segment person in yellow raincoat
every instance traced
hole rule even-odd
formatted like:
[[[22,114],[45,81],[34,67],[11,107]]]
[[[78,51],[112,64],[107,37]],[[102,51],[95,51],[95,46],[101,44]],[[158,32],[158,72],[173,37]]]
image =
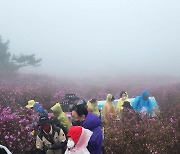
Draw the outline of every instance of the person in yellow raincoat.
[[[113,96],[110,94],[108,94],[107,97],[106,102],[103,109],[103,119],[105,123],[109,121],[107,120],[111,120],[116,118],[116,113],[115,108],[113,103],[115,99],[114,96]]]
[[[51,106],[51,109],[54,114],[54,115],[66,129],[69,130],[70,126],[70,122],[67,116],[63,111],[61,107],[60,103],[56,103],[52,108]]]
[[[128,93],[124,91],[123,90],[120,94],[120,98],[116,107],[116,111],[119,113],[123,110],[123,106],[124,102],[130,102],[129,98],[128,97]],[[132,105],[131,102],[130,105]]]
[[[88,110],[88,112],[90,112],[97,115],[99,118],[100,114],[97,104],[97,99],[94,98],[92,99],[91,100],[87,102]]]

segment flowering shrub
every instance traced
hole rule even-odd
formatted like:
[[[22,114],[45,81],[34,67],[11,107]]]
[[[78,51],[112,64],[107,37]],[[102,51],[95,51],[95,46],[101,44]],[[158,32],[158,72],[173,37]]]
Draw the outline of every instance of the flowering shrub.
[[[18,110],[12,110],[11,107],[7,107],[5,108],[1,106],[0,107],[0,137],[1,135],[0,142],[1,144],[6,146],[12,151],[15,153],[21,153],[27,150],[32,149],[32,145],[35,143],[35,139],[31,132],[33,131],[32,122],[32,112],[29,110],[24,109],[26,108],[21,107],[20,106]]]
[[[178,110],[174,108],[173,116],[169,114],[169,117],[161,115],[158,117],[153,117],[143,116],[138,114],[131,111],[124,111],[121,116],[120,120],[109,121],[109,123],[105,125],[105,139],[104,141],[105,153],[109,154],[124,153],[126,154],[141,153],[145,154],[154,153],[166,154],[173,153],[175,154],[180,152],[179,149],[180,144],[179,141],[180,136],[179,125],[179,113],[180,105],[178,109]]]
[[[65,93],[74,93],[81,98],[88,100],[92,98],[96,98],[99,100],[105,100],[108,93],[112,93],[117,98],[119,97],[119,93],[123,90],[128,91],[130,98],[140,94],[143,89],[149,90],[155,97],[159,104],[161,113],[159,117],[153,118],[138,116],[133,112],[125,112],[119,121],[110,121],[110,123],[105,126],[105,139],[104,141],[105,153],[109,154],[114,153],[124,153],[128,154],[135,153],[179,153],[179,142],[180,132],[179,128],[180,92],[180,84],[176,83],[176,84],[155,84],[151,81],[146,82],[134,81],[128,84],[128,79],[122,82],[114,81],[102,86],[96,85],[78,85],[70,83],[62,83],[57,80],[48,77],[36,76],[31,75],[29,76],[21,76],[5,79],[0,78],[0,143],[8,147],[14,154],[25,153],[32,150],[35,144],[35,139],[36,135],[32,135],[32,130],[38,130],[37,126],[32,126],[33,112],[25,108],[29,99],[33,99],[38,102],[42,103],[43,107],[48,110],[55,102],[62,100]]]

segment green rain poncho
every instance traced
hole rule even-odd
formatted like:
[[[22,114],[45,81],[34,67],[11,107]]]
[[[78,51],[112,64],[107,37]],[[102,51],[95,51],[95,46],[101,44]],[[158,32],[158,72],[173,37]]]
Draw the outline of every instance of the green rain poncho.
[[[60,122],[67,130],[70,128],[70,122],[68,118],[64,112],[63,112],[60,104],[58,103],[57,103],[52,107],[51,108],[51,109],[53,112],[55,116]]]

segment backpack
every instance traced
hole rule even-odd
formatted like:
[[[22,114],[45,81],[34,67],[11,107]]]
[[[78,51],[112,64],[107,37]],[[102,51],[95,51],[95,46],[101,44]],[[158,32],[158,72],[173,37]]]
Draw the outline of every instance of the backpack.
[[[55,126],[52,126],[52,134],[46,134],[42,129],[41,131],[38,135],[41,140],[42,140],[43,136],[44,137],[52,144],[56,143],[54,141],[54,136],[56,132],[57,132],[59,136],[60,130],[61,129]]]

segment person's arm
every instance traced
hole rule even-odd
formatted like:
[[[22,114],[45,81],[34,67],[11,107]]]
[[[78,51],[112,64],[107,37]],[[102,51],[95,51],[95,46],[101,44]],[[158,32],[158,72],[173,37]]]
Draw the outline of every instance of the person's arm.
[[[59,142],[52,145],[50,149],[55,150],[61,149],[65,147],[67,144],[66,140],[65,142]]]
[[[139,96],[137,96],[134,101],[132,105],[134,110],[137,111],[138,110],[138,106]]]
[[[148,108],[149,114],[152,115],[153,111],[152,101],[149,99],[148,102],[149,100],[149,104]]]
[[[43,146],[43,142],[42,141],[39,137],[38,135],[36,138],[36,145],[37,153],[40,154],[44,154]]]
[[[65,134],[66,136],[68,132],[68,131],[69,130],[60,123],[59,126],[63,131]]]
[[[88,143],[88,147],[86,148],[93,149],[96,151],[102,143],[102,137],[103,139],[102,135],[102,131],[100,126],[96,128],[95,128],[93,133],[91,137],[90,138],[90,139]]]
[[[112,105],[113,111],[113,115],[116,115],[116,110],[114,105]]]
[[[123,104],[123,102],[121,98],[118,102],[116,109],[119,113],[123,108],[122,106]]]
[[[36,151],[37,154],[44,154],[46,153],[42,150],[38,149]]]
[[[52,145],[51,149],[54,150],[60,149],[64,148],[67,144],[66,138],[65,134],[62,129],[60,129],[59,136],[58,137],[58,141],[60,141]]]
[[[39,137],[38,135],[36,138],[36,148],[42,150],[43,150],[43,142]]]
[[[61,115],[60,119],[59,119],[62,125],[68,130],[70,126],[70,122],[68,118],[64,112],[61,114]]]
[[[103,118],[107,119],[109,114],[109,111],[108,106],[109,105],[105,104],[104,109],[104,113],[105,117]]]

